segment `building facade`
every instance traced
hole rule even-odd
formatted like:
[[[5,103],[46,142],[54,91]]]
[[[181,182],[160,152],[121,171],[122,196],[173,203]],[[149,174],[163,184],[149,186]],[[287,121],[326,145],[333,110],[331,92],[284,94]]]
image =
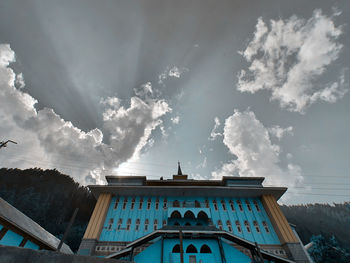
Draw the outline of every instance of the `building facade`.
[[[300,241],[294,233],[279,207],[277,201],[287,189],[282,187],[262,187],[263,177],[225,177],[221,180],[192,180],[183,175],[179,166],[179,173],[168,180],[148,180],[144,177],[105,176],[109,185],[94,185],[89,187],[96,198],[97,202],[78,252],[79,254],[117,258],[139,263],[150,262],[170,263],[174,262],[189,263],[198,263],[215,262],[219,263],[240,262],[310,262]]]

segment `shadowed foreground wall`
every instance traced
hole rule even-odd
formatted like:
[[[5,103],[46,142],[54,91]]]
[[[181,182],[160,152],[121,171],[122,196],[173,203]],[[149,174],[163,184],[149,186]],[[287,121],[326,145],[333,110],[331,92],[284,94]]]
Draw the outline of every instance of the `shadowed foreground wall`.
[[[20,262],[33,263],[124,263],[125,261],[118,260],[84,256],[76,255],[70,255],[49,251],[39,251],[30,249],[14,247],[4,246],[0,246],[0,263],[16,263]]]

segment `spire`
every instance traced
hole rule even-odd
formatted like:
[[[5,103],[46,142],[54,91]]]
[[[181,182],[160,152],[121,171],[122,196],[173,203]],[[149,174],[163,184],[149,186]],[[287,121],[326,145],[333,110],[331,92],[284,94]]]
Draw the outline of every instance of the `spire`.
[[[180,163],[179,161],[178,164],[178,171],[177,175],[183,175],[181,170]]]

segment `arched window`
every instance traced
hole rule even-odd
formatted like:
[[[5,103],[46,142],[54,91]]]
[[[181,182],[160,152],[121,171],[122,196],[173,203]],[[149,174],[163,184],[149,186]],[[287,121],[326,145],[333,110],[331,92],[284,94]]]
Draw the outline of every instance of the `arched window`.
[[[268,226],[267,222],[265,221],[262,222],[262,223],[267,234],[268,233],[270,232]]]
[[[158,224],[158,222],[156,218],[154,221],[154,231],[157,230]]]
[[[221,231],[223,228],[222,221],[220,220],[218,220],[218,226]]]
[[[231,223],[228,219],[226,222],[226,223],[230,233],[231,231],[232,233],[232,228]]]
[[[135,230],[138,231],[139,230],[140,220],[141,219],[137,219],[136,222],[135,226]]]
[[[214,209],[217,210],[218,210],[218,208],[216,200],[213,200]]]
[[[140,198],[139,205],[139,209],[142,209],[143,202],[143,198]]]
[[[232,211],[235,211],[234,204],[234,203],[231,199],[230,202],[230,206]]]
[[[200,248],[200,253],[212,253],[211,249],[210,248],[210,247],[205,244]]]
[[[260,229],[257,221],[253,221],[253,224],[257,232],[260,233]]]
[[[198,252],[195,246],[191,244],[186,248],[186,253],[198,253]]]
[[[226,210],[226,205],[224,200],[221,200],[222,207],[225,212]]]
[[[179,222],[176,221],[174,224],[174,226],[180,226]]]
[[[119,201],[120,199],[118,198],[120,197],[116,198],[115,205],[114,204],[114,209],[117,209]]]
[[[135,198],[133,198],[131,204],[131,210],[134,209],[135,203]]]
[[[239,206],[240,211],[243,211],[243,207],[241,201],[239,200],[237,200],[238,208]]]
[[[147,202],[147,208],[149,211],[151,204],[151,198],[149,198]]]
[[[195,218],[195,214],[194,216],[193,212],[189,211],[186,211],[185,215],[184,213],[184,218],[196,219]]]
[[[127,201],[127,197],[125,197],[124,200],[123,204],[123,208],[121,209],[126,209]]]
[[[200,208],[201,206],[200,207],[200,202],[196,200],[195,201],[195,206],[196,208]]]
[[[249,222],[246,220],[245,219],[244,224],[248,233],[250,233],[251,232]]]
[[[242,231],[240,223],[237,219],[235,223],[236,224],[237,230],[240,234]]]
[[[260,212],[260,208],[257,201],[255,199],[253,202],[255,207],[258,212]]]
[[[111,230],[112,229],[113,221],[114,221],[112,217],[109,221],[108,228],[108,230]]]
[[[145,231],[148,231],[149,220],[147,218],[145,221]]]
[[[159,206],[159,198],[157,198],[155,204],[155,209],[158,210]]]
[[[179,244],[177,244],[173,247],[172,252],[173,253],[180,253],[180,248]]]
[[[122,221],[121,217],[118,221],[117,228],[119,231],[121,229]]]
[[[208,216],[204,211],[200,211],[197,216],[198,219],[207,220],[208,220]]]
[[[249,200],[244,201],[246,202],[247,207],[249,211],[252,211],[251,206]]]
[[[173,207],[180,207],[180,204],[178,200],[174,200],[176,201],[173,201]]]
[[[179,211],[173,211],[171,214],[170,218],[181,218],[181,215]]]
[[[167,207],[167,199],[165,198],[163,202],[163,209],[166,209]]]
[[[130,230],[131,221],[130,217],[127,221],[127,230]]]

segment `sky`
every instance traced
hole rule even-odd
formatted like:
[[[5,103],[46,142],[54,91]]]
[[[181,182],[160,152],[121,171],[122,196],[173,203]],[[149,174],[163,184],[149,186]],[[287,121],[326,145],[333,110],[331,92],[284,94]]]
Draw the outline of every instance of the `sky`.
[[[58,2],[45,0],[13,1],[1,0],[0,6],[0,140],[10,139],[19,143],[0,150],[0,167],[23,168],[37,167],[55,169],[70,175],[81,184],[104,184],[104,175],[143,175],[150,179],[169,178],[177,171],[177,161],[181,162],[182,171],[194,179],[220,179],[224,176],[265,176],[265,186],[287,186],[288,190],[282,202],[288,204],[335,202],[350,201],[350,142],[348,138],[350,131],[349,61],[350,57],[349,1],[302,0],[290,1],[271,0],[257,1],[220,0],[166,1],[162,0],[102,1],[79,0]]]

